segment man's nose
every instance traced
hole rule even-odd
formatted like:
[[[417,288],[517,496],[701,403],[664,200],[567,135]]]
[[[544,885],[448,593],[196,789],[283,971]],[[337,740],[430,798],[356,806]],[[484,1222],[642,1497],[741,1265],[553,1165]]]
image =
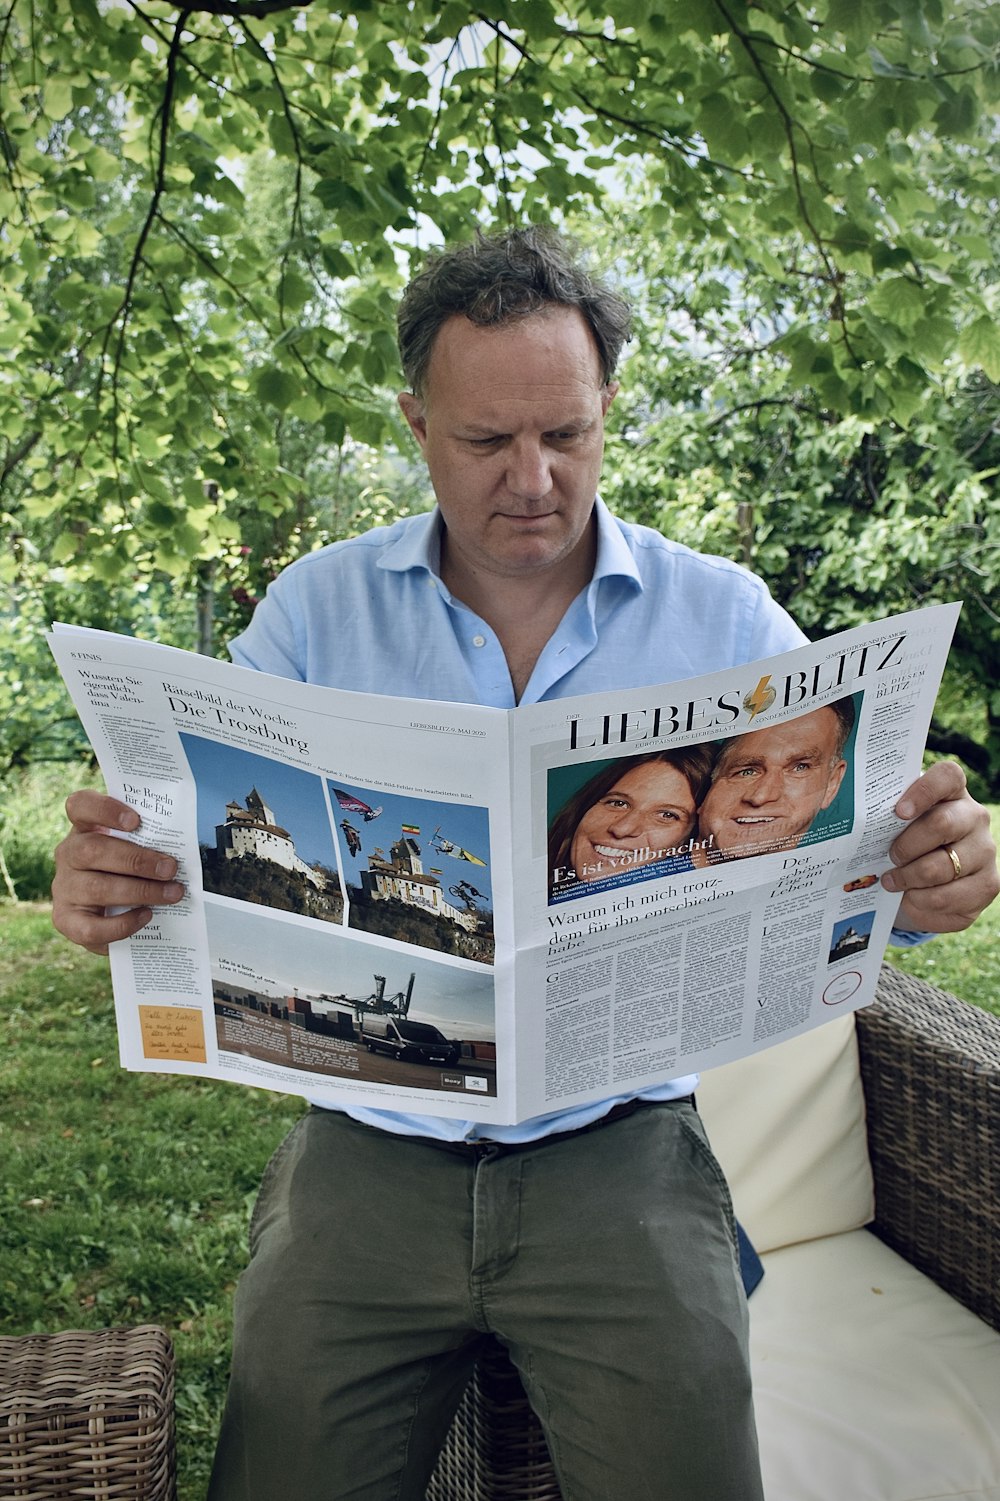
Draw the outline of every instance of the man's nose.
[[[512,494],[528,500],[545,498],[552,490],[551,459],[543,444],[534,441],[526,441],[512,446],[508,456],[507,485]]]
[[[778,799],[782,795],[783,785],[783,778],[780,770],[768,770],[753,778],[746,786],[743,795],[743,800],[753,806],[759,806]]]

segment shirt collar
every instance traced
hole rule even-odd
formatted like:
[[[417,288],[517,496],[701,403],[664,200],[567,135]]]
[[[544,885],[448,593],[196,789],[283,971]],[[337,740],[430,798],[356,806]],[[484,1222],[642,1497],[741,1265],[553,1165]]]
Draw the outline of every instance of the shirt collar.
[[[590,587],[592,591],[603,579],[618,577],[629,581],[637,593],[642,591],[643,585],[642,578],[631,550],[622,529],[599,495],[594,503],[598,530],[597,558]]]
[[[440,557],[439,512],[436,505],[431,511],[410,518],[399,527],[399,535],[383,549],[377,567],[401,573],[411,570],[424,570],[439,579]]]
[[[412,518],[400,531],[400,535],[386,547],[378,563],[380,568],[402,573],[412,569],[423,570],[440,580],[440,513],[436,506],[432,511]],[[594,502],[598,536],[597,556],[593,575],[588,589],[591,593],[604,578],[618,577],[628,580],[639,593],[643,588],[642,579],[623,532],[599,495]]]

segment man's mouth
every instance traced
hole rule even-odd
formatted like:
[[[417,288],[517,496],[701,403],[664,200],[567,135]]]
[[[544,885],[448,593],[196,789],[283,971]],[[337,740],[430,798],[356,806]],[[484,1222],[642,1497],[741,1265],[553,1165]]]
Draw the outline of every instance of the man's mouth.
[[[754,827],[760,825],[766,825],[776,821],[774,815],[764,815],[760,816],[738,816],[732,821],[739,825]]]

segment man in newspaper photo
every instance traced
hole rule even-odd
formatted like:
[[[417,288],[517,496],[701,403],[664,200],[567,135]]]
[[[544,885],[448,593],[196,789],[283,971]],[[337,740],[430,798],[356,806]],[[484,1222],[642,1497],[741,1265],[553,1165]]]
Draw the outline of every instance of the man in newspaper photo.
[[[231,1384],[210,1495],[214,1501],[419,1501],[483,1335],[492,1331],[509,1349],[543,1424],[564,1495],[582,1501],[668,1496],[680,1501],[762,1501],[750,1383],[746,1302],[738,1276],[731,1202],[691,1099],[696,1080],[689,1077],[505,1127],[367,1108],[313,1109],[295,1127],[268,1167],[253,1218],[250,1261],[237,1290]],[[758,578],[727,560],[699,555],[644,527],[616,520],[597,495],[606,414],[616,395],[615,366],[629,327],[628,307],[554,233],[532,227],[478,239],[433,257],[404,293],[398,324],[407,391],[399,402],[428,466],[437,508],[302,557],[276,580],[231,652],[239,665],[357,691],[499,706],[661,683],[733,667],[799,646],[805,638]],[[900,894],[899,941],[967,927],[998,892],[987,814],[968,794],[960,767],[940,762],[914,783],[895,805],[901,826],[884,886]],[[139,930],[156,905],[180,899],[174,860],[109,834],[136,831],[139,814],[92,791],[68,798],[71,831],[58,850],[53,919],[65,936],[96,951]]]
[[[802,715],[734,737],[722,744],[711,772],[710,786],[698,812],[699,837],[705,842],[710,862],[792,850],[802,843],[820,813],[833,804],[849,766],[843,754],[856,718],[853,699],[849,696]]]

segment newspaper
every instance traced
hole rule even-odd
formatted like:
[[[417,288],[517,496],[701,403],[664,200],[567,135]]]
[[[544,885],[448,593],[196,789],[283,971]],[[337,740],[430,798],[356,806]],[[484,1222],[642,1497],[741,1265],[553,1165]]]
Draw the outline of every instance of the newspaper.
[[[370,1106],[502,1124],[621,1093],[749,1054],[870,1002],[899,901],[879,885],[899,823],[892,808],[916,775],[959,605],[940,605],[859,627],[764,661],[661,687],[555,700],[510,710],[319,688],[110,633],[56,625],[49,641],[112,792],[141,813],[140,842],[175,855],[187,895],[110,951],[122,1063],[128,1069],[218,1078],[303,1095],[320,1104]]]

